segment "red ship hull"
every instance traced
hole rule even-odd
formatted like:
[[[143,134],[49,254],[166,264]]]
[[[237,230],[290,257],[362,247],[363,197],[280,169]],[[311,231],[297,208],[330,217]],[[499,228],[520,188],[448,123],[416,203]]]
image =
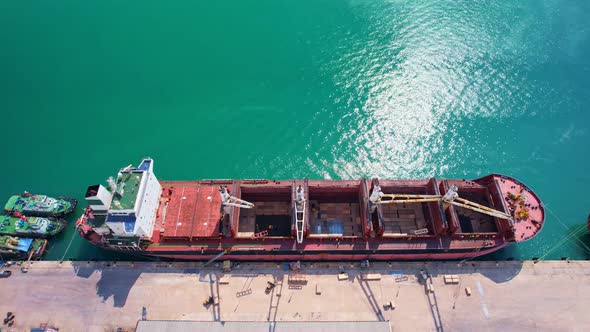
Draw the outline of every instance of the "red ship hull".
[[[162,190],[152,238],[135,247],[97,235],[87,223],[79,227],[80,234],[95,245],[111,250],[155,257],[182,260],[210,260],[225,252],[223,259],[239,261],[296,261],[421,260],[443,260],[466,259],[488,254],[515,242],[525,241],[533,237],[541,230],[544,220],[544,210],[541,202],[534,192],[519,181],[503,175],[493,174],[473,181],[459,180],[389,180],[319,181],[215,180],[184,182],[161,182]],[[381,206],[371,211],[369,195],[376,185],[391,193],[439,195],[453,185],[457,186],[462,196],[513,216],[512,220],[480,215],[471,211],[438,202],[393,204]],[[220,185],[227,186],[232,195],[255,204],[255,209],[232,208],[229,214],[222,209],[218,191]],[[297,240],[295,209],[296,190],[300,186],[305,189],[307,206],[302,241]]]

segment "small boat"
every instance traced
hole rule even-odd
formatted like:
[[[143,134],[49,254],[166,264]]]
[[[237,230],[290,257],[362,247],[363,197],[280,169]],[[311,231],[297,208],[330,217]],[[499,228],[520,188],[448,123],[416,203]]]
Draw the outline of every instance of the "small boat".
[[[4,260],[8,258],[15,259],[33,259],[40,258],[45,251],[47,243],[46,239],[21,238],[10,236],[0,236],[0,254]]]
[[[75,209],[77,202],[75,199],[63,197],[54,198],[43,195],[33,195],[25,191],[23,194],[11,196],[6,204],[4,208],[7,212],[12,213],[18,212],[27,216],[50,217],[52,216],[57,217],[63,216],[70,213]]]
[[[55,235],[61,232],[66,227],[66,221],[62,219],[35,217],[26,217],[17,212],[14,216],[0,216],[0,235],[21,236],[35,238],[47,238]]]

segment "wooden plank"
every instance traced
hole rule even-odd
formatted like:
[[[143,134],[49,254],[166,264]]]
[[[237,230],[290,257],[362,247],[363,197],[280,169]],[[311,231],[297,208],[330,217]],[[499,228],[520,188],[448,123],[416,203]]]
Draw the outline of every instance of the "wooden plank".
[[[361,275],[361,279],[367,281],[372,281],[381,280],[381,274],[371,273],[369,274],[363,274]]]

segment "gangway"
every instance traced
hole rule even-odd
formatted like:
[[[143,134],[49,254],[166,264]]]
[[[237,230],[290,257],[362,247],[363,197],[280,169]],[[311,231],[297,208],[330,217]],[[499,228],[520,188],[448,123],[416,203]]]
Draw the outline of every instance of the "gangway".
[[[206,266],[212,263],[220,258],[226,254],[228,254],[230,251],[230,249],[225,249],[227,250],[224,250],[220,253],[212,258],[203,265]]]

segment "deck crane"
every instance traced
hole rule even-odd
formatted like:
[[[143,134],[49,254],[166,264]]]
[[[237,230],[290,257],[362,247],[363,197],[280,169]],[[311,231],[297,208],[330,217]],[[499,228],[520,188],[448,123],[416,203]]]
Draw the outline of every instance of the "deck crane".
[[[295,210],[296,221],[296,225],[297,243],[302,243],[304,234],[304,222],[305,210],[306,206],[305,195],[303,187],[300,184],[296,192]]]
[[[457,185],[451,185],[448,191],[443,196],[439,195],[404,194],[384,194],[379,186],[375,185],[369,198],[371,213],[373,213],[376,209],[377,205],[388,204],[420,203],[431,202],[443,202],[443,203],[457,206],[502,219],[513,220],[512,216],[508,214],[491,208],[459,197]]]
[[[221,198],[221,203],[225,213],[230,214],[230,208],[233,207],[245,208],[250,209],[255,208],[254,204],[238,198],[230,195],[228,191],[226,186],[219,186],[219,190]]]

